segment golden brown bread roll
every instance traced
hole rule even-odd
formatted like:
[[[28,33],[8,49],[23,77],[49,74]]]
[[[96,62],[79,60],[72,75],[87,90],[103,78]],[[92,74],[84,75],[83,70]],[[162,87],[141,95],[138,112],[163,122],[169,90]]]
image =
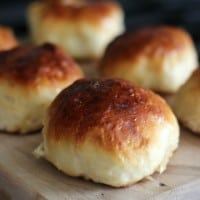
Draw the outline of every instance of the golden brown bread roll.
[[[200,134],[200,101],[199,103],[200,97],[200,70],[198,69],[197,69],[190,78],[171,99],[171,104],[175,114],[180,121],[183,125],[191,130],[196,134]]]
[[[18,44],[18,42],[14,35],[13,31],[9,28],[4,26],[0,26],[0,51],[6,50],[16,47]]]
[[[28,18],[31,35],[33,40],[36,44],[40,44],[46,41],[54,43],[61,46],[63,48],[72,56],[79,59],[95,59],[101,57],[108,43],[117,36],[123,32],[124,28],[123,19],[123,12],[121,8],[117,3],[109,1],[63,1],[59,1],[53,0],[51,1],[36,1],[30,4],[28,11]]]
[[[8,51],[0,52],[0,125],[0,129],[9,132],[26,133],[40,129],[42,125],[43,116],[48,106],[57,94],[64,88],[83,76],[82,72],[75,62],[60,49],[53,45],[49,44],[45,44],[39,47],[25,46],[21,46]]]
[[[163,93],[171,93],[177,91],[180,86],[187,80],[198,65],[197,53],[190,35],[182,29],[169,26],[158,26],[156,27],[146,27],[133,32],[129,32],[119,37],[110,44],[107,49],[100,65],[101,74],[106,77],[117,77],[126,79],[144,87]]]
[[[126,186],[136,182],[150,175],[156,171],[162,173],[165,169],[170,157],[178,145],[179,137],[179,128],[175,117],[166,103],[163,99],[152,92],[133,85],[126,81],[118,79],[83,79],[77,81],[68,88],[63,90],[56,98],[50,106],[44,122],[43,136],[44,141],[34,152],[36,156],[42,156],[52,163],[60,170],[71,176],[81,176],[86,179],[90,179],[96,182],[107,184],[116,187]]]

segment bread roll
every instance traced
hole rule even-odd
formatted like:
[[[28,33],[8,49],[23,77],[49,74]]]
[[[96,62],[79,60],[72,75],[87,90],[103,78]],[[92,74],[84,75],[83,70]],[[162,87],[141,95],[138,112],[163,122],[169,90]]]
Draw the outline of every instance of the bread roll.
[[[196,134],[200,134],[200,70],[198,69],[197,69],[190,78],[171,99],[171,104],[175,114],[180,121],[183,125],[191,130]]]
[[[108,43],[112,40],[117,36],[123,32],[124,28],[124,20],[122,8],[117,3],[109,1],[85,1],[81,0],[77,1],[59,1],[53,0],[51,1],[36,1],[30,4],[28,11],[28,19],[30,30],[31,35],[34,43],[39,44],[48,41],[59,45],[63,48],[72,56],[78,59],[96,59],[101,57]]]
[[[110,44],[107,49],[100,65],[101,74],[106,77],[117,77],[126,79],[134,83],[161,93],[172,93],[177,91],[183,83],[184,84],[198,65],[197,53],[190,35],[185,31],[179,28],[168,26],[156,26],[154,27],[148,27],[137,30],[138,31],[129,32],[119,37]]]
[[[118,79],[83,79],[77,81],[68,88],[62,91],[51,104],[45,119],[43,133],[44,141],[34,152],[36,156],[42,156],[55,165],[58,169],[71,176],[81,176],[86,179],[90,179],[96,182],[118,187],[126,186],[134,183],[150,175],[156,171],[161,173],[165,170],[169,159],[178,145],[179,137],[179,128],[175,117],[166,103],[163,99],[152,92],[133,85],[126,81]]]
[[[17,46],[18,44],[18,42],[14,35],[13,31],[9,28],[4,26],[0,26],[0,51],[7,50],[8,50]]]
[[[82,77],[83,75],[76,63],[59,48],[50,44],[45,44],[38,47],[26,46],[22,46],[6,51],[0,52],[0,125],[0,130],[19,133],[25,133],[37,130],[41,128],[44,114],[48,106],[58,93],[64,88],[68,86],[78,79]]]

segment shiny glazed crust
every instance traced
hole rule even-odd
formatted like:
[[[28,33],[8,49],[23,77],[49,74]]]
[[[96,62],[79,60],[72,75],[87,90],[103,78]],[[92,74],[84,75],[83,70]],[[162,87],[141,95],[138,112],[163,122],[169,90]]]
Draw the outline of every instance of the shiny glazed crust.
[[[135,147],[141,147],[149,142],[141,135],[141,129],[143,130],[147,126],[151,126],[153,121],[149,121],[149,116],[156,118],[161,118],[166,121],[171,120],[171,112],[168,111],[168,107],[165,105],[164,101],[154,94],[139,87],[134,87],[126,81],[118,80],[106,79],[104,80],[81,80],[77,81],[70,87],[64,90],[56,99],[51,106],[49,111],[48,138],[49,140],[72,139],[76,143],[82,143],[87,137],[88,131],[94,127],[104,128],[103,135],[99,134],[94,136],[93,140],[98,144],[106,148],[118,151],[125,146],[126,147],[128,140],[135,149]],[[118,135],[119,130],[125,134]],[[73,129],[73,131],[68,131]]]
[[[0,53],[0,80],[5,79],[11,83],[21,85],[22,87],[26,87],[31,86],[29,87],[39,86],[41,84],[48,84],[52,85],[58,82],[72,82],[78,78],[83,76],[82,72],[78,65],[65,53],[61,49],[54,45],[47,43],[37,47],[29,46],[20,46],[10,50],[6,51]]]
[[[82,176],[87,179],[91,179],[96,182],[104,183],[116,187],[126,186],[136,182],[151,174],[156,171],[162,172],[165,170],[167,163],[173,152],[177,148],[179,135],[179,128],[175,117],[163,99],[152,92],[133,85],[126,81],[119,79],[83,79],[77,81],[58,95],[51,105],[47,114],[43,131],[44,137],[44,143],[36,150],[35,155],[44,157],[55,165],[59,169],[72,176]]]

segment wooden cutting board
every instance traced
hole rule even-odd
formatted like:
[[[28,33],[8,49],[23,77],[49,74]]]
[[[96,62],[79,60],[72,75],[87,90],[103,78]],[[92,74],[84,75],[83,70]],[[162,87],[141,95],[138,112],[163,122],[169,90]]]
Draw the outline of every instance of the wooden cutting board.
[[[45,199],[52,200],[121,200],[131,200],[135,199],[140,200],[148,199],[156,200],[160,199],[167,200],[181,200],[189,199],[191,200],[200,199],[200,138],[183,129],[181,131],[180,145],[171,160],[166,171],[162,175],[156,174],[153,175],[151,180],[146,179],[130,187],[118,189],[84,180],[77,178],[73,178],[63,174],[46,161],[41,159],[37,160],[32,154],[32,152],[41,140],[41,133],[24,136],[11,135],[0,133],[0,200],[41,200]]]
[[[41,142],[41,134],[34,134],[26,136],[20,136],[0,134],[0,199],[3,200],[11,199],[22,200],[37,199],[62,200],[66,199],[73,200],[77,199],[84,200],[98,200],[102,199],[109,200],[149,199],[183,199],[200,199],[200,138],[182,129],[181,136],[180,146],[174,155],[166,171],[162,175],[156,174],[153,175],[153,180],[144,180],[132,186],[125,188],[117,189],[103,185],[94,183],[77,178],[72,178],[60,172],[45,160],[38,160],[33,157],[32,152],[36,146]]]

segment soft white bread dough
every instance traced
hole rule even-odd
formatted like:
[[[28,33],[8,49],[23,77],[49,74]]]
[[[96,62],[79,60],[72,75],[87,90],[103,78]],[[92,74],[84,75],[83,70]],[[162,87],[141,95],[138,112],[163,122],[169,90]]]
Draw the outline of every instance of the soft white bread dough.
[[[0,130],[17,133],[25,133],[38,130],[38,129],[42,128],[42,121],[47,108],[58,93],[64,88],[83,76],[82,72],[73,60],[65,54],[62,50],[51,44],[45,44],[38,47],[22,46],[6,51],[0,52]]]
[[[187,32],[179,28],[167,26],[157,26],[153,27],[148,27],[140,29],[136,31],[126,33],[119,37],[110,44],[106,50],[100,66],[101,74],[106,77],[116,77],[125,79],[133,82],[134,83],[161,93],[172,93],[177,91],[181,85],[185,83],[192,73],[198,66],[198,61],[196,49],[190,36]]]
[[[122,9],[117,3],[108,1],[109,2],[101,1],[83,1],[78,1],[36,1],[30,4],[28,11],[28,20],[32,39],[36,44],[40,44],[47,41],[54,43],[60,46],[68,52],[72,56],[79,59],[96,59],[101,57],[107,45],[117,36],[123,32],[124,28],[124,18]]]
[[[180,89],[176,94],[174,94],[170,101],[171,107],[172,105],[173,110],[177,117],[183,125],[191,130],[196,134],[200,134],[200,70],[198,69],[197,69],[190,78]]]
[[[59,94],[50,106],[44,122],[43,137],[44,141],[34,152],[36,156],[45,158],[56,166],[58,169],[71,176],[81,176],[99,183],[102,183],[116,187],[128,186],[150,175],[156,171],[162,173],[166,168],[167,163],[178,145],[179,137],[179,127],[176,118],[164,100],[152,92],[133,85],[126,81],[118,79],[83,79],[77,81]]]
[[[0,51],[8,50],[17,46],[18,44],[18,42],[14,35],[13,31],[9,27],[1,26],[0,27]]]

